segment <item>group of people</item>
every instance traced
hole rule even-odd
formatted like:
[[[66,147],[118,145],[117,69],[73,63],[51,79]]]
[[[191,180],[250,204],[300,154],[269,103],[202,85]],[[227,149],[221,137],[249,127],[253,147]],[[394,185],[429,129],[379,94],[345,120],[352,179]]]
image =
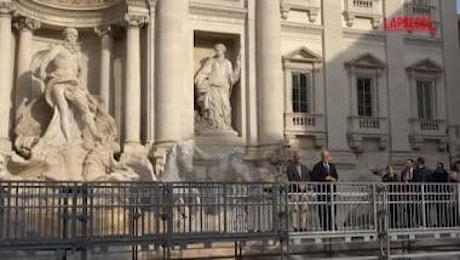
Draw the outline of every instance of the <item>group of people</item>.
[[[301,156],[299,151],[294,151],[292,161],[287,168],[287,176],[289,182],[294,182],[296,183],[291,185],[291,192],[296,192],[301,194],[306,191],[306,187],[302,187],[301,182],[319,182],[330,183],[337,182],[339,178],[337,170],[335,166],[331,161],[329,150],[321,150],[321,161],[315,164],[311,172],[305,165],[300,162]],[[330,230],[337,229],[333,216],[336,211],[333,207],[331,202],[333,194],[335,191],[335,185],[319,185],[315,187],[318,194],[318,201],[324,202],[319,205],[318,214],[321,226],[325,231]],[[295,210],[298,214],[290,213],[296,226],[295,231],[306,231],[308,226],[305,212],[307,205],[299,203]]]
[[[426,167],[424,158],[420,157],[415,160],[408,159],[404,168],[399,175],[392,165],[388,165],[381,176],[383,182],[387,183],[389,224],[390,227],[410,227],[426,225],[439,226],[457,222],[458,217],[455,208],[447,202],[451,191],[450,186],[445,184],[450,182],[456,183],[460,182],[460,161],[456,161],[452,170],[446,170],[443,161],[438,161],[435,171]],[[294,151],[292,159],[286,170],[287,178],[290,183],[290,192],[297,195],[297,200],[307,200],[306,196],[307,186],[301,183],[310,182],[319,182],[313,185],[317,200],[321,202],[318,207],[318,215],[321,228],[325,231],[336,230],[335,217],[335,207],[331,202],[336,191],[336,185],[329,185],[339,180],[337,169],[331,161],[329,150],[321,150],[321,161],[316,163],[311,171],[301,162],[301,155],[299,151]],[[295,231],[307,231],[307,203],[294,203],[291,216]],[[425,200],[424,209],[420,201]],[[416,185],[424,182],[425,185]],[[425,217],[423,222],[423,213]]]
[[[415,161],[412,159],[408,159],[404,170],[398,175],[395,171],[393,166],[388,165],[382,177],[382,181],[388,183],[387,190],[389,194],[388,199],[389,226],[392,228],[401,227],[413,227],[428,226],[447,227],[458,224],[458,212],[456,203],[451,203],[450,198],[452,194],[452,188],[447,183],[459,183],[460,179],[460,161],[456,161],[451,170],[446,170],[443,161],[437,163],[436,169],[432,170],[426,167],[424,157],[418,157]]]

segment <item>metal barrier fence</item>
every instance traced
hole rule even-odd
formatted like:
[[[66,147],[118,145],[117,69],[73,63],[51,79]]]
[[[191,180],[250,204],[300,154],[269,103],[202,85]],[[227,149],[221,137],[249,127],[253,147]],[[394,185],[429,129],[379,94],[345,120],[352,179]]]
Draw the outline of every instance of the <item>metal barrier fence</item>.
[[[80,251],[82,260],[86,258],[87,251],[100,246],[132,246],[134,260],[138,248],[161,247],[165,258],[169,258],[173,247],[185,248],[189,245],[199,243],[210,246],[216,242],[280,241],[280,255],[288,256],[292,245],[330,243],[331,239],[344,243],[351,243],[357,240],[380,242],[382,255],[390,255],[391,241],[417,239],[418,234],[432,234],[434,239],[446,234],[453,238],[460,235],[459,202],[459,185],[441,184],[426,184],[338,183],[334,184],[314,183],[291,183],[285,184],[263,183],[138,183],[2,182],[0,186],[0,250],[46,250],[62,252],[69,250]]]

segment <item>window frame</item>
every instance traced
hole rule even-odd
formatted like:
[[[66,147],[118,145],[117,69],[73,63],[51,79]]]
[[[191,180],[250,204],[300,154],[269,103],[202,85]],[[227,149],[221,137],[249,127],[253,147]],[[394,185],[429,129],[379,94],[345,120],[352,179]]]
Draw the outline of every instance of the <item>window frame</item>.
[[[417,118],[422,119],[436,119],[438,116],[437,105],[436,84],[436,80],[430,79],[415,79],[415,88],[417,107]],[[424,88],[422,91],[424,96],[422,97],[423,103],[420,103],[420,87]],[[419,85],[419,83],[429,83],[429,85]],[[426,94],[429,93],[427,100]],[[423,104],[423,108],[420,106]]]
[[[361,117],[376,117],[377,112],[377,108],[376,104],[377,100],[376,95],[376,80],[375,76],[361,74],[357,74],[355,80],[355,89],[357,97],[356,101],[357,101],[355,105],[357,106],[357,115]],[[368,88],[369,86],[369,104],[367,104],[361,105],[360,102],[361,96],[366,94],[360,94],[360,90],[359,81],[361,80],[369,80],[370,82]],[[363,113],[360,112],[361,108],[365,109],[364,110]],[[365,110],[369,109],[369,111]],[[370,113],[365,113],[368,112]]]
[[[312,114],[313,112],[313,104],[314,100],[313,95],[313,75],[312,71],[307,71],[303,70],[293,69],[294,70],[290,70],[291,82],[291,89],[290,87],[291,95],[291,109],[293,113],[301,113]],[[302,107],[300,104],[300,111],[296,111],[296,101],[294,95],[295,90],[294,75],[297,75],[296,74],[300,76],[301,75],[305,75],[307,76],[306,95],[306,100],[303,101],[301,96],[298,101],[301,105],[301,103],[306,103],[306,112],[302,111]],[[300,82],[298,83],[301,83],[301,79]]]

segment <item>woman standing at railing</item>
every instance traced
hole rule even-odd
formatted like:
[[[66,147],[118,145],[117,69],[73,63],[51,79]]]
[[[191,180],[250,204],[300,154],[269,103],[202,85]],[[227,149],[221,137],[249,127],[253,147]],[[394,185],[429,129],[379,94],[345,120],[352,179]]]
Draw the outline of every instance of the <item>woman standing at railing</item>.
[[[386,189],[388,195],[387,199],[388,199],[387,205],[388,205],[387,209],[389,213],[389,222],[390,228],[395,228],[398,220],[397,202],[398,198],[398,193],[399,181],[400,179],[395,172],[393,166],[389,165],[386,168],[386,169],[385,173],[382,178],[382,181],[388,183],[387,187],[387,191]]]

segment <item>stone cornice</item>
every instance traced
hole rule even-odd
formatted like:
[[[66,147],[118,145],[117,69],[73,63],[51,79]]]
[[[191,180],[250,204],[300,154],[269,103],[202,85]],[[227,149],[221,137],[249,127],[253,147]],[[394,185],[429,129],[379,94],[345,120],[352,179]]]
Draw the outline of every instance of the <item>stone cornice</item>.
[[[282,32],[286,32],[303,34],[306,33],[316,35],[322,35],[323,29],[323,27],[319,25],[301,23],[297,23],[291,22],[281,21],[281,26]]]
[[[408,45],[424,46],[425,47],[429,46],[430,47],[442,47],[443,41],[443,40],[439,38],[423,36],[409,35],[405,35],[404,38],[404,43]]]
[[[48,25],[52,27],[69,27],[84,28],[93,27],[105,24],[114,24],[122,21],[126,8],[124,1],[110,2],[110,5],[105,5],[103,10],[101,5],[98,9],[80,8],[81,9],[75,8],[64,9],[63,7],[59,8],[53,6],[49,4],[43,4],[44,1],[28,0],[16,0],[14,3],[16,10],[16,15],[27,17],[37,20],[43,25]]]
[[[21,17],[14,22],[14,26],[17,30],[21,31],[22,30],[27,30],[32,31],[37,29],[40,28],[41,24],[39,21],[26,17]]]
[[[194,15],[207,16],[219,17],[226,18],[241,20],[245,20],[247,15],[247,10],[244,8],[235,7],[231,6],[225,6],[205,4],[194,2],[190,2],[190,14]]]
[[[343,30],[343,34],[344,38],[355,39],[365,40],[370,41],[375,41],[383,43],[386,37],[384,32],[379,31],[375,31],[371,32],[367,31],[354,29],[344,28]]]

